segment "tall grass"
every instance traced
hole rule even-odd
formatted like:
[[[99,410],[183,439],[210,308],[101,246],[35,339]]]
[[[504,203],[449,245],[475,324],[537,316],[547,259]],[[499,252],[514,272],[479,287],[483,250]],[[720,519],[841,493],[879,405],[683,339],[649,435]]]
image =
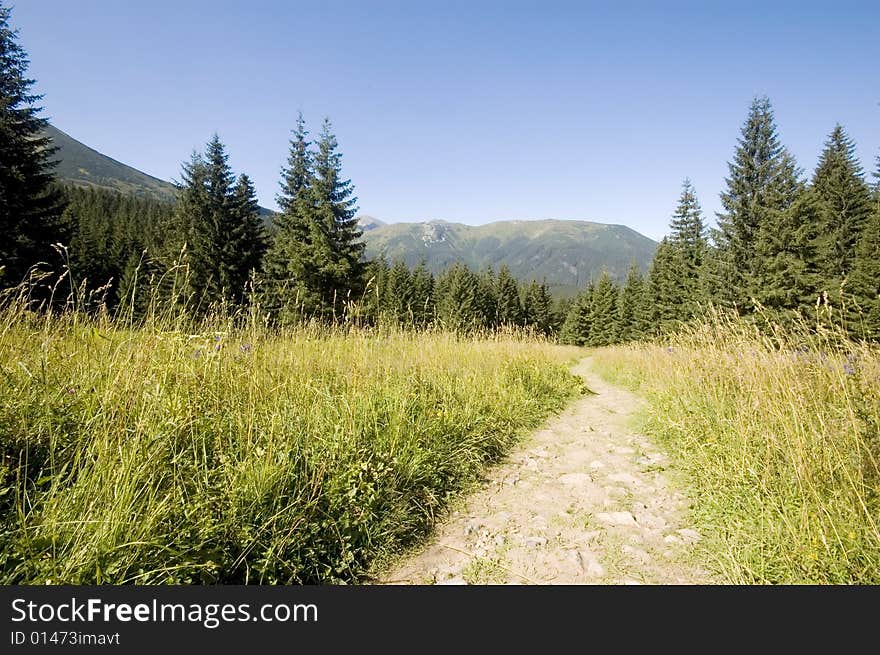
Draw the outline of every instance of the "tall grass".
[[[706,534],[704,551],[730,583],[880,583],[880,350],[875,346],[851,343],[833,331],[807,326],[759,328],[744,321],[717,314],[662,343],[603,349],[594,356],[601,371],[609,378],[643,391],[651,401],[645,428],[662,439],[678,459],[693,490],[695,516]]]
[[[520,435],[577,393],[580,385],[564,366],[573,351],[512,335],[464,339],[445,333],[372,332],[308,326],[278,332],[267,329],[257,320],[209,319],[196,328],[186,321],[152,313],[143,326],[104,315],[89,318],[78,312],[32,313],[20,302],[9,301],[0,312],[0,583],[313,583],[358,581],[378,558],[425,534],[451,494],[478,478],[484,465],[502,455]]]

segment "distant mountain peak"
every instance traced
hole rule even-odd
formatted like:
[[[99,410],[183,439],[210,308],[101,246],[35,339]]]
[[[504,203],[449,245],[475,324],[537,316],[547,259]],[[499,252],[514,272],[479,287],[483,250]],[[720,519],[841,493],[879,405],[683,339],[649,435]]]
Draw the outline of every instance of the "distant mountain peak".
[[[173,184],[147,174],[101,153],[80,142],[54,126],[50,125],[44,131],[58,149],[53,158],[59,162],[54,172],[58,178],[76,186],[96,187],[168,202],[175,201],[177,190]]]
[[[422,259],[435,274],[457,261],[477,270],[490,266],[496,269],[506,264],[514,276],[522,280],[546,280],[556,293],[568,295],[601,275],[603,269],[622,282],[632,262],[646,270],[653,256],[657,243],[626,226],[579,220],[561,220],[555,219],[498,221],[474,226],[434,219],[425,222],[376,224],[364,231],[363,239],[368,257],[383,255],[390,261],[401,259],[412,267]]]

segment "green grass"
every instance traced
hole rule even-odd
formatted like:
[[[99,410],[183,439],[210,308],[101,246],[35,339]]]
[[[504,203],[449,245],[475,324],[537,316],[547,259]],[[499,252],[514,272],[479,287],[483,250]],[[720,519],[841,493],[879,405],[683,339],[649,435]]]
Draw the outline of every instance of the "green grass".
[[[650,400],[644,428],[661,440],[675,456],[692,492],[695,516],[705,537],[701,557],[712,563],[724,580],[733,583],[880,583],[880,350],[875,346],[850,343],[831,331],[774,327],[760,331],[742,321],[718,316],[661,343],[602,349],[595,354],[596,367],[612,381],[640,390]]]
[[[486,464],[498,459],[517,439],[578,392],[581,383],[565,369],[574,351],[514,336],[463,339],[444,333],[377,333],[305,327],[278,333],[262,328],[258,321],[211,320],[197,330],[172,321],[155,320],[137,330],[107,318],[89,319],[77,314],[36,315],[14,304],[0,311],[0,580],[5,584],[169,583],[320,583],[361,581],[373,563],[423,536],[453,494],[479,478]]]

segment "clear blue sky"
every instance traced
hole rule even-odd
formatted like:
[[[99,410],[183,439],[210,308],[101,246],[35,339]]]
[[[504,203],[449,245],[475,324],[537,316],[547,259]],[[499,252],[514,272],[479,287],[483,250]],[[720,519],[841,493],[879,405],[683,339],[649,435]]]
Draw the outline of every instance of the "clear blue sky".
[[[354,181],[361,211],[387,221],[444,219],[476,224],[503,219],[566,218],[625,224],[656,239],[665,233],[684,176],[692,178],[707,216],[712,220],[738,133],[753,95],[768,94],[774,104],[781,137],[806,171],[812,171],[827,133],[840,121],[857,142],[864,167],[871,172],[880,147],[880,9],[876,2],[514,2],[467,1],[329,2],[190,0],[130,2],[115,0],[17,0],[13,15],[48,115],[59,128],[110,156],[164,179],[177,179],[182,161],[217,131],[228,147],[233,168],[252,175],[262,204],[272,208],[293,119],[301,109],[314,134],[326,115],[336,127],[346,175]]]

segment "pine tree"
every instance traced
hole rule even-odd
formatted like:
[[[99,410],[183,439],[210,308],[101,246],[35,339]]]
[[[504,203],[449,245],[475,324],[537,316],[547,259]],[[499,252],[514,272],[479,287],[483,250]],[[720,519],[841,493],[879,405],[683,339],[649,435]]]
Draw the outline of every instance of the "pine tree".
[[[379,324],[383,305],[386,295],[387,281],[390,269],[386,259],[383,254],[367,263],[364,273],[364,289],[360,304],[360,313],[363,319],[372,324]]]
[[[821,213],[819,227],[821,234],[820,265],[826,289],[835,301],[839,298],[840,285],[851,270],[859,236],[871,212],[871,192],[864,178],[864,174],[855,154],[855,145],[839,123],[829,135],[811,183],[821,203]]]
[[[674,328],[680,319],[680,310],[679,305],[682,294],[682,289],[675,275],[675,271],[682,268],[678,261],[679,253],[665,236],[661,241],[656,251],[648,273],[644,297],[647,309],[648,327],[647,334],[655,334]]]
[[[306,194],[308,198],[308,232],[304,246],[297,254],[303,261],[304,274],[302,280],[310,297],[319,300],[315,313],[340,318],[347,302],[355,300],[359,296],[363,267],[361,259],[365,245],[359,240],[362,234],[356,218],[356,200],[351,182],[341,177],[341,155],[337,150],[338,144],[329,121],[325,119],[314,158],[314,181]]]
[[[509,268],[505,265],[501,265],[496,281],[497,312],[498,324],[504,326],[523,326],[523,315],[518,284],[511,274]]]
[[[281,191],[275,199],[281,211],[273,217],[274,230],[264,261],[263,303],[269,312],[285,321],[290,321],[299,315],[300,304],[297,297],[305,291],[302,281],[304,277],[302,248],[306,247],[308,236],[308,213],[310,209],[308,195],[314,183],[313,160],[304,119],[299,113],[289,146],[287,166],[282,169]]]
[[[546,282],[539,283],[533,279],[523,294],[523,310],[525,326],[534,328],[537,332],[547,335],[551,333],[554,320],[552,310],[552,298]]]
[[[676,252],[674,260],[676,269],[669,272],[678,284],[681,293],[677,303],[677,318],[684,320],[691,318],[705,301],[703,294],[703,271],[707,255],[707,245],[701,209],[693,187],[689,179],[685,179],[678,206],[671,220],[669,242]]]
[[[413,311],[414,295],[413,280],[409,269],[403,259],[398,259],[390,269],[387,275],[384,296],[382,307],[384,315],[393,322],[399,325],[412,325],[414,321]]]
[[[460,332],[466,332],[483,327],[483,318],[478,291],[479,279],[467,266],[457,263],[443,272],[437,283],[437,294],[436,305],[437,317],[441,324],[448,329]]]
[[[40,262],[55,262],[51,244],[68,239],[61,219],[60,199],[52,185],[52,157],[56,150],[42,133],[48,122],[37,115],[43,110],[35,104],[43,97],[32,93],[33,80],[27,77],[28,59],[26,53],[18,43],[18,32],[10,27],[11,9],[0,4],[0,236],[0,286],[17,285],[30,267]]]
[[[645,282],[641,270],[637,264],[633,263],[630,267],[625,283],[621,290],[618,306],[618,315],[619,337],[622,342],[636,341],[644,337],[644,332],[647,322],[645,314],[646,307],[644,301]]]
[[[481,322],[484,327],[494,329],[498,324],[498,313],[497,282],[492,267],[488,267],[479,274],[478,289],[478,303],[480,308],[481,318]]]
[[[247,174],[241,174],[232,191],[231,208],[233,223],[229,239],[229,245],[232,251],[233,273],[232,289],[236,292],[236,297],[240,302],[244,297],[244,292],[255,274],[261,269],[267,246],[267,239],[265,225],[261,216],[254,186]]]
[[[763,97],[754,100],[742,129],[733,161],[729,163],[729,175],[726,179],[727,189],[720,195],[725,212],[718,215],[719,228],[713,235],[719,253],[712,260],[716,267],[711,273],[713,277],[713,287],[718,293],[717,302],[728,305],[737,305],[742,311],[748,307],[750,297],[756,290],[756,275],[763,264],[755,254],[755,245],[758,231],[771,211],[784,211],[793,203],[799,190],[799,172],[792,157],[779,142],[769,98]]]
[[[874,200],[874,208],[863,227],[857,247],[849,287],[853,305],[851,311],[849,325],[851,333],[855,336],[880,341],[880,192]]]
[[[780,318],[811,314],[816,302],[820,277],[817,265],[817,253],[822,205],[817,193],[811,189],[802,193],[792,206],[783,211],[778,212],[759,229],[756,245],[756,253],[763,263],[762,269],[756,273],[757,287],[756,298],[764,307],[779,314]]]
[[[618,326],[618,311],[617,304],[619,291],[607,271],[603,272],[594,290],[590,311],[590,330],[587,344],[593,346],[604,346],[613,344],[617,342],[619,333]]]
[[[187,265],[186,292],[187,300],[195,311],[203,312],[215,305],[234,306],[243,302],[251,273],[260,265],[265,246],[264,235],[253,186],[247,176],[243,175],[237,181],[229,165],[225,148],[216,133],[207,144],[205,154],[193,153],[189,162],[183,164],[179,195],[173,227],[175,238],[168,240],[163,249],[166,262],[175,261],[183,252],[183,262]]]
[[[415,325],[423,328],[433,321],[434,311],[435,282],[433,276],[428,269],[423,258],[412,272],[412,308]]]
[[[209,204],[207,193],[207,168],[203,155],[194,150],[189,161],[182,164],[180,182],[178,182],[178,200],[169,230],[159,247],[162,269],[171,272],[163,277],[162,295],[176,302],[200,304],[203,290],[207,287],[209,271],[204,268],[207,253],[194,254],[197,240],[202,247],[209,240],[204,236],[205,226],[210,225]],[[172,268],[179,265],[183,268]]]
[[[591,309],[594,292],[594,285],[588,285],[579,293],[571,304],[560,331],[560,341],[567,344],[583,346],[587,344],[590,338],[591,319]]]

